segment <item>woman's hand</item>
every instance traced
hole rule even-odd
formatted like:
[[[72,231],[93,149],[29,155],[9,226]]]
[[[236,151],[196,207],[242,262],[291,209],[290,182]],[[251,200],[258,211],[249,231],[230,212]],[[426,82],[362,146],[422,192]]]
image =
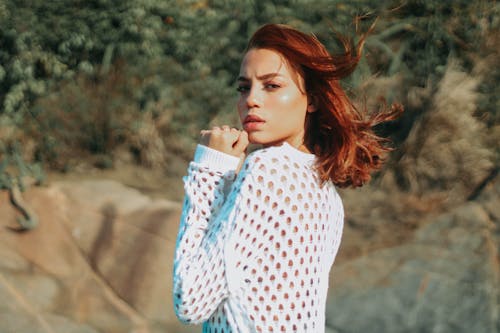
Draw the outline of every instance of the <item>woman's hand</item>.
[[[245,152],[249,142],[247,132],[225,126],[219,127],[214,127],[210,130],[202,130],[201,133],[200,144],[204,145],[210,148],[241,158],[245,158]]]

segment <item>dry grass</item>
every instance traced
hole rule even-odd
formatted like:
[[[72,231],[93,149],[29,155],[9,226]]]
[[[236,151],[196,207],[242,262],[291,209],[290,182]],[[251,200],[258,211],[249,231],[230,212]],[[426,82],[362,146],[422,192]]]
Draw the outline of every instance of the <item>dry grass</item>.
[[[457,203],[465,200],[470,193],[488,174],[493,166],[493,148],[487,145],[488,131],[484,124],[474,116],[479,95],[476,90],[481,78],[461,71],[457,64],[451,61],[432,101],[432,107],[423,118],[419,119],[412,129],[403,149],[404,154],[398,166],[399,177],[403,180],[407,191],[422,196],[439,193],[446,195],[450,203]]]
[[[486,122],[477,117],[478,101],[481,97],[477,87],[482,81],[485,73],[478,65],[485,67],[484,63],[478,64],[472,74],[465,73],[456,62],[450,61],[443,77],[434,89],[430,83],[425,87],[408,87],[403,90],[404,82],[401,77],[385,78],[373,78],[366,82],[362,88],[371,99],[366,101],[367,105],[374,105],[376,96],[390,89],[396,89],[394,97],[404,102],[411,117],[416,119],[403,144],[396,148],[384,170],[368,185],[356,190],[349,189],[340,191],[344,201],[346,215],[345,236],[339,257],[340,261],[363,255],[375,250],[399,245],[410,239],[417,228],[428,221],[431,217],[467,200],[475,190],[498,164],[500,134],[499,125],[486,126]],[[428,110],[423,110],[426,106],[430,106]]]

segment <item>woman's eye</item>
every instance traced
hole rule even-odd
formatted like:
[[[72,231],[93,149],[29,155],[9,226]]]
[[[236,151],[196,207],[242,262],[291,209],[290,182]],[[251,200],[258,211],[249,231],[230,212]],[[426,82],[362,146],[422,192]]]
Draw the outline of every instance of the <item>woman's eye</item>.
[[[239,92],[247,92],[250,88],[247,86],[239,86],[235,89]]]
[[[266,83],[265,88],[268,89],[272,90],[277,89],[281,87],[279,84],[270,83],[268,84],[267,85]]]

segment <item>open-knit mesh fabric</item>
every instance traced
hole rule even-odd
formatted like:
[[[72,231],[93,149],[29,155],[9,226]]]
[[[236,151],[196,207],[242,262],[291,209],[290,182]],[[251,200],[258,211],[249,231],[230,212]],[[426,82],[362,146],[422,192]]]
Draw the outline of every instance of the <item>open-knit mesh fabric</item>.
[[[325,307],[329,272],[340,243],[343,223],[343,205],[332,183],[327,183],[322,186],[315,171],[313,155],[304,154],[285,144],[279,147],[272,147],[255,152],[248,157],[234,182],[234,172],[223,173],[194,161],[190,163],[185,183],[186,194],[175,256],[174,273],[174,299],[175,311],[181,320],[188,323],[204,323],[203,332],[219,333],[226,332],[324,332],[325,320]],[[225,196],[225,188],[231,185],[229,193]]]

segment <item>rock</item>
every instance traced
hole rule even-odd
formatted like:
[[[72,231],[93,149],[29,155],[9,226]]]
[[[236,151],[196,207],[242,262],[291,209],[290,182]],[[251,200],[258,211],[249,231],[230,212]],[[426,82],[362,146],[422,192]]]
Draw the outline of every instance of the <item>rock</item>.
[[[181,209],[180,204],[162,200],[153,200],[137,191],[112,181],[80,181],[76,182],[57,182],[45,188],[32,188],[24,194],[26,201],[39,216],[40,224],[36,229],[23,233],[14,232],[5,228],[13,224],[18,212],[9,204],[6,191],[0,193],[0,333],[21,332],[118,333],[125,332],[144,333],[199,332],[200,326],[184,326],[174,316],[171,291],[173,254]],[[429,220],[416,232],[412,240],[402,245],[373,252],[353,260],[334,265],[327,309],[327,332],[497,332],[499,320],[498,207],[499,182],[488,185],[475,200]]]
[[[67,220],[67,224],[76,241],[94,269],[119,296],[149,320],[168,321],[176,320],[171,303],[172,263],[181,206],[177,203],[160,200],[153,201],[139,192],[112,181],[87,181],[77,185],[58,182],[55,186],[62,189],[69,199],[71,208],[83,212],[90,217],[85,222],[80,219]],[[92,193],[100,193],[100,200],[96,200]],[[106,196],[102,194],[105,187]]]
[[[499,292],[498,288],[499,276],[498,247],[494,238],[494,224],[482,206],[477,203],[468,203],[434,219],[417,231],[414,240],[404,245],[375,252],[342,265],[334,266],[327,310],[328,325],[342,332],[497,332],[499,320]]]
[[[79,323],[74,322],[65,317],[52,314],[46,315],[42,321],[38,320],[34,317],[28,316],[22,313],[0,313],[0,326],[3,333],[44,333],[53,332],[76,333],[99,333],[89,326]]]
[[[120,215],[125,215],[138,209],[146,206],[152,202],[152,199],[142,194],[137,190],[128,187],[116,181],[110,180],[86,180],[82,181],[63,181],[55,182],[52,187],[60,190],[68,197],[70,201],[78,205],[86,205],[93,208],[100,208],[107,203],[112,203]]]
[[[37,212],[41,224],[30,232],[20,233],[4,229],[14,222],[17,213],[8,202],[7,192],[0,192],[0,228],[4,228],[0,234],[0,327],[0,332],[71,332],[79,333],[110,332],[158,333],[173,332],[197,332],[201,329],[197,326],[187,327],[178,322],[174,314],[171,294],[173,253],[180,212],[180,204],[161,200],[153,200],[134,190],[112,181],[87,181],[83,182],[59,182],[45,188],[32,188],[23,194],[27,203]]]

